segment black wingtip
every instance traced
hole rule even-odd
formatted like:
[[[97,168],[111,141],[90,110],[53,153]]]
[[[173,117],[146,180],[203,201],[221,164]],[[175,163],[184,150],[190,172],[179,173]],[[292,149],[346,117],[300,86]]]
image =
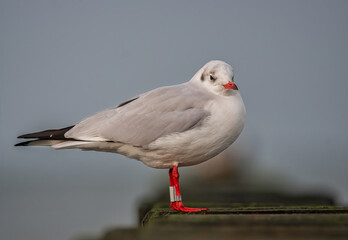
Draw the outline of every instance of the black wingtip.
[[[21,135],[17,137],[18,139],[22,138],[26,138],[26,135],[28,134],[23,134],[25,135]]]
[[[20,146],[28,146],[30,142],[33,142],[31,141],[24,141],[26,142],[21,142],[14,145],[15,147]]]
[[[31,138],[44,139],[61,140],[66,139],[64,136],[64,134],[72,128],[75,126],[73,125],[68,127],[59,129],[53,129],[37,132],[25,134],[19,136],[16,138]]]

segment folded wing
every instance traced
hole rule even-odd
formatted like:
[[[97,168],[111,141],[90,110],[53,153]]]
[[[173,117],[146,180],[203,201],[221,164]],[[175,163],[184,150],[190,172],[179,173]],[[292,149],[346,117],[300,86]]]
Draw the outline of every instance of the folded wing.
[[[66,138],[90,141],[110,141],[127,143],[136,146],[144,146],[149,144],[159,138],[167,135],[186,131],[195,127],[199,127],[210,114],[204,108],[203,102],[207,103],[209,96],[197,90],[186,84],[181,85],[159,88],[143,94],[120,105],[116,108],[105,110],[90,117],[77,124],[65,134]]]

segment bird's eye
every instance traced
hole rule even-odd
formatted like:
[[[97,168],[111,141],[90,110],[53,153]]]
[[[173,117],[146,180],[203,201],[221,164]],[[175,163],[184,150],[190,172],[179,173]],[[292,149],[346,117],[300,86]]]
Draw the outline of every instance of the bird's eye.
[[[216,77],[212,75],[210,75],[210,79],[211,81],[215,81],[216,79]]]

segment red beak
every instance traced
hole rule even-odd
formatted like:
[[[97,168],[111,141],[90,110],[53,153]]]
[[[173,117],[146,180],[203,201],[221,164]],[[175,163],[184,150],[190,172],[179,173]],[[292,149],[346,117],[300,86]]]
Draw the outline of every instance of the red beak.
[[[227,89],[239,90],[238,89],[238,88],[236,84],[230,81],[226,84],[225,85],[221,85]]]

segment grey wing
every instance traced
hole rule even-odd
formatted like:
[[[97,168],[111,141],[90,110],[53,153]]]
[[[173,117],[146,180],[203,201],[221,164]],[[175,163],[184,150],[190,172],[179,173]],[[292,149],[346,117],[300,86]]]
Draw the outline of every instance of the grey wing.
[[[73,128],[65,134],[65,137],[91,141],[113,141],[127,143],[137,146],[142,146],[147,145],[159,138],[172,133],[183,132],[200,125],[210,114],[203,108],[202,99],[207,96],[202,96],[186,86],[180,85],[171,87],[159,88],[144,94],[123,104],[116,108],[103,111],[88,118],[79,123]]]

